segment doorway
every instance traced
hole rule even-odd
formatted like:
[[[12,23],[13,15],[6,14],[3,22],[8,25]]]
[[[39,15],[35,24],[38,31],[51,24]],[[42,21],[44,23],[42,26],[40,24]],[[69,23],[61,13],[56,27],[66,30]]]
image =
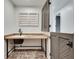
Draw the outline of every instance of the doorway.
[[[60,19],[61,19],[59,14],[58,16],[57,14],[56,19],[56,32],[60,32]]]

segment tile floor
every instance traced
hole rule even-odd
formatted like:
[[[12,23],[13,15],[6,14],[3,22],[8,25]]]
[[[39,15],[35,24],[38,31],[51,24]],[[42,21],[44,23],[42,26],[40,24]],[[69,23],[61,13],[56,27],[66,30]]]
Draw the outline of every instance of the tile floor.
[[[8,59],[47,59],[45,56],[44,52],[42,51],[16,51],[12,52],[9,56]]]

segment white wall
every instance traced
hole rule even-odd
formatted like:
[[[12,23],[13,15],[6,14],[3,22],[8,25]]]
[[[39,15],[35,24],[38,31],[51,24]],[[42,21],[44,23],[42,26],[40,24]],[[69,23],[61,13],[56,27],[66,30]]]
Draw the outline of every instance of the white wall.
[[[39,20],[39,25],[36,27],[21,27],[22,31],[25,32],[41,32],[41,9],[40,8],[30,7],[16,7],[16,19],[18,17],[19,13],[23,12],[21,13],[25,12],[23,13],[30,13],[28,12],[33,13],[38,13],[39,14],[39,18],[38,22]],[[18,25],[18,21],[17,24],[17,28],[19,28]]]
[[[11,0],[5,0],[5,4],[4,8],[5,6],[4,13],[4,21],[5,19],[4,24],[4,34],[6,34],[16,32],[16,26],[15,15],[15,11],[14,7],[10,1]]]
[[[16,19],[16,18],[18,15],[18,13],[23,12],[35,12],[39,13],[39,23],[38,27],[23,27],[21,28],[23,32],[41,32],[41,9],[40,8],[36,8],[30,7],[31,8],[25,7],[15,7],[11,4],[13,3],[7,2],[7,0],[5,0],[6,4],[5,2],[5,15],[4,19],[5,17],[4,25],[5,23],[4,29],[5,27],[4,31],[5,33],[4,34],[14,33],[18,32],[19,28],[18,23]]]
[[[54,10],[55,8],[53,4],[53,0],[50,0],[51,3],[50,8],[50,23],[51,27],[50,28],[50,32],[55,32],[55,14]]]
[[[30,39],[32,40],[26,39],[28,40],[24,40],[23,44],[17,44],[14,46],[21,46],[19,45],[24,46],[41,46],[41,39]],[[41,49],[41,47],[16,47],[16,49]]]
[[[60,32],[73,33],[74,31],[74,13],[73,6],[72,5],[68,5],[60,11],[61,21],[60,28]]]
[[[55,32],[56,30],[56,26],[55,28],[56,22],[56,18],[55,18],[57,14],[58,16],[58,13],[60,13],[61,19],[60,23],[61,22],[60,28],[60,32],[69,33],[73,33],[74,31],[74,13],[73,9],[74,11],[73,7],[74,9],[73,4],[73,0],[71,2],[71,0],[68,2],[69,1],[65,2],[63,1],[58,3],[60,4],[58,6],[57,4],[59,0],[58,1],[56,0],[55,1],[54,3],[53,0],[51,0],[52,2],[52,3],[50,7],[50,24],[52,25],[50,29],[50,32]],[[63,5],[60,5],[61,4]],[[58,8],[57,9],[57,7],[58,7]]]
[[[4,9],[5,7],[4,12],[4,34],[15,32],[16,29],[15,28],[16,24],[15,26],[15,13],[14,15],[15,11],[14,13],[14,7],[10,1],[8,0],[4,0]],[[5,46],[4,52],[5,56],[4,54],[5,58],[6,58],[6,41],[3,42],[5,42],[4,46],[5,44],[4,48]],[[9,46],[9,50],[8,51],[14,46],[11,44]],[[10,42],[9,41],[9,43],[10,43]]]

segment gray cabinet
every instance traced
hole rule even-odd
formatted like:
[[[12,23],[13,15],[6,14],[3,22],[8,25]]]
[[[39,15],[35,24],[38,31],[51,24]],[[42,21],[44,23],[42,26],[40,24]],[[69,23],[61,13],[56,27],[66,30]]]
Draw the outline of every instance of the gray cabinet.
[[[50,35],[51,33],[51,59],[74,59],[74,50],[73,47],[74,49],[73,43],[74,45],[73,41],[73,37],[74,35],[73,34],[61,33],[55,33],[51,32]]]

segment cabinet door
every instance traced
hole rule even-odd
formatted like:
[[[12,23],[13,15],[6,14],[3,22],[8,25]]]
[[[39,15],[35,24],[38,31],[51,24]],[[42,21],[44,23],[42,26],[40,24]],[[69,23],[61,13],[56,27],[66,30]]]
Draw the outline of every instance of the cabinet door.
[[[73,50],[73,34],[60,34],[58,40],[59,49],[58,56],[59,59],[74,59],[73,53],[74,55]]]
[[[73,48],[73,34],[69,34],[57,33],[53,33],[53,32],[49,35],[51,35],[51,59],[74,59],[74,54],[73,51],[74,53]]]

